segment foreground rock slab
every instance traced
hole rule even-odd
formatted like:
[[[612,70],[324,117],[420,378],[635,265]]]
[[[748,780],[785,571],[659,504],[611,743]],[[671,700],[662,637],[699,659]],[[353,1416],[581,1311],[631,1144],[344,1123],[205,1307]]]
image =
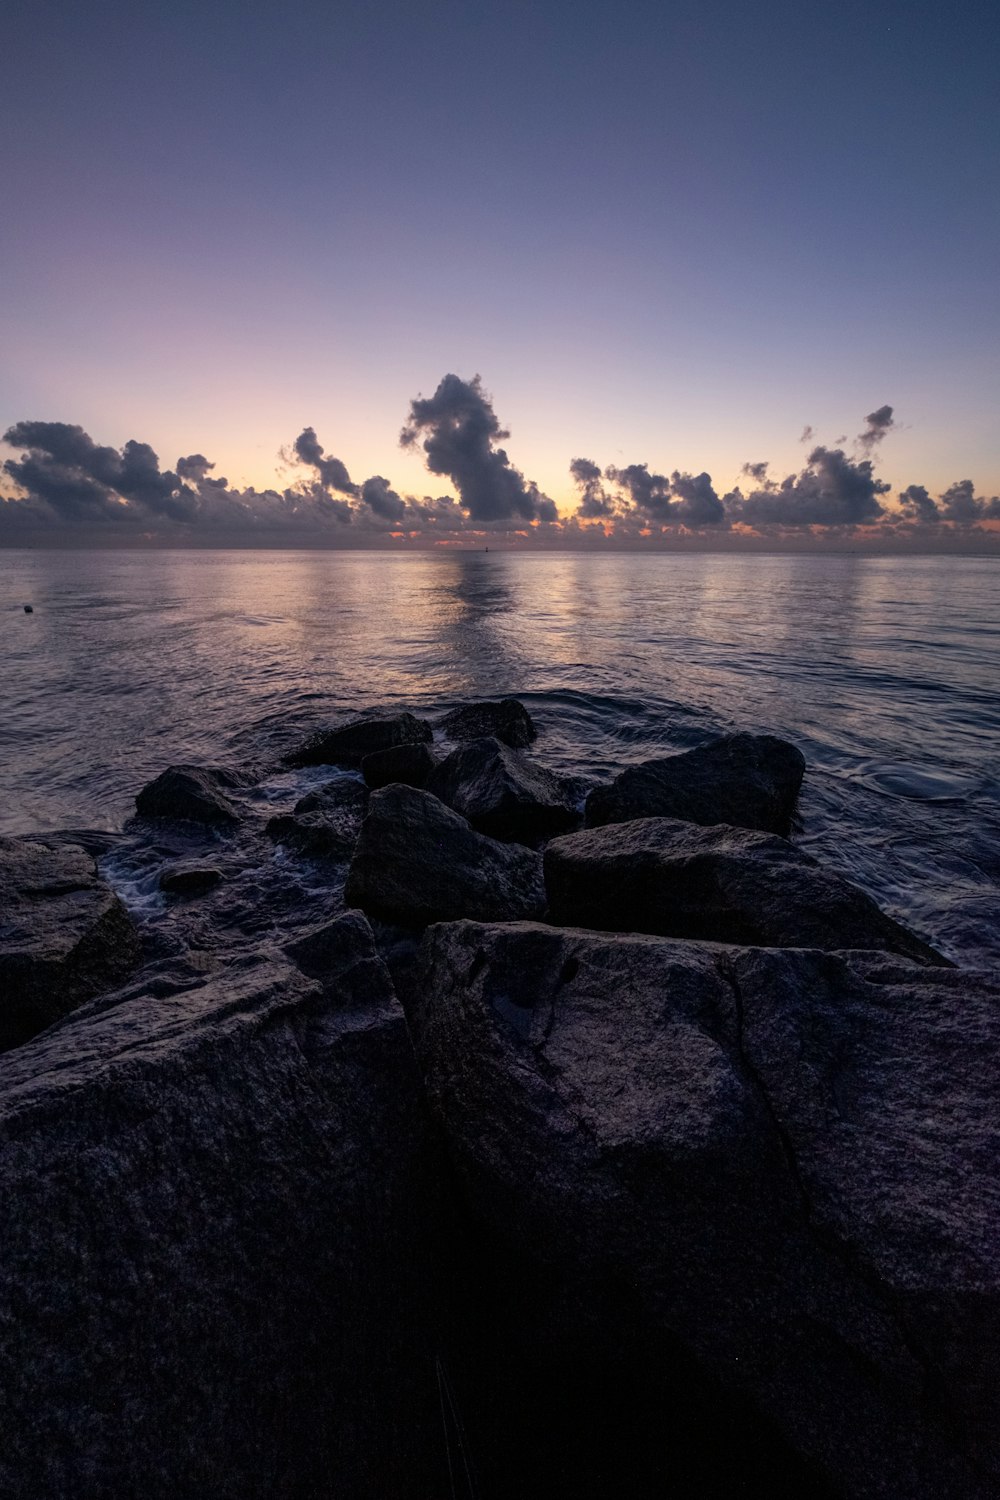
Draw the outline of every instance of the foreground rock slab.
[[[82,848],[54,840],[0,837],[0,1051],[17,1046],[58,1020],[98,992],[121,982],[140,960],[141,944],[137,929],[120,900],[98,875],[94,858]]]
[[[375,917],[413,927],[464,916],[503,921],[540,915],[545,905],[541,855],[520,846],[500,843],[474,831],[465,820],[429,793],[398,784],[373,792],[352,860],[345,889],[345,901]]]
[[[528,747],[537,737],[537,730],[526,707],[515,697],[496,701],[483,701],[460,706],[446,714],[440,722],[441,729],[453,741],[462,741],[492,737],[515,749]]]
[[[936,951],[882,912],[868,895],[781,837],[724,825],[705,827],[666,818],[649,818],[586,830],[551,841],[543,853],[550,920],[557,924],[762,946],[879,950],[897,953],[920,963],[946,963]]]
[[[405,784],[419,788],[424,787],[435,765],[434,756],[425,741],[412,744],[400,745],[365,756],[361,763],[361,770],[366,784],[371,790],[395,783]]]
[[[490,736],[461,745],[437,766],[427,783],[427,789],[469,821],[476,829],[495,838],[533,844],[579,825],[580,817],[570,788],[551,772]]]
[[[728,735],[692,750],[627,768],[610,785],[593,788],[587,799],[585,813],[587,827],[651,817],[669,817],[703,825],[728,824],[787,836],[805,769],[804,757],[794,745],[773,736],[741,734]]]
[[[358,717],[341,726],[321,730],[310,736],[299,748],[284,757],[284,764],[292,768],[328,764],[358,767],[365,756],[401,745],[431,741],[433,733],[431,725],[408,712],[394,714],[371,714]]]
[[[492,1237],[522,1266],[543,1265],[564,1323],[547,1333],[560,1339],[617,1288],[644,1309],[643,1325],[687,1347],[707,1369],[744,1393],[852,1500],[988,1500],[1000,1483],[1000,1194],[996,1174],[1000,1137],[994,1090],[1000,1054],[1000,985],[989,977],[873,956],[722,947],[643,936],[617,937],[524,924],[501,927],[467,922],[435,926],[424,937],[410,1020],[434,1108],[444,1125],[469,1201]]]
[[[283,958],[247,963],[192,988],[154,998],[139,987],[98,1003],[0,1063],[0,1186],[5,1207],[0,1238],[0,1380],[5,1406],[0,1492],[17,1500],[47,1496],[320,1496],[427,1495],[441,1493],[433,1341],[424,1324],[433,1277],[434,1191],[417,1079],[404,1020],[365,923],[357,915],[328,937],[321,979],[308,979]]]

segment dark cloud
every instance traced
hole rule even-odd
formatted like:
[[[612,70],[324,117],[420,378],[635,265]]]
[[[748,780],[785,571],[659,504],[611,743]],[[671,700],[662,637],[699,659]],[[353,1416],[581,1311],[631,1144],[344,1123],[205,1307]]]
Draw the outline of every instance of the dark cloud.
[[[574,458],[570,464],[570,473],[581,495],[577,511],[579,517],[585,519],[607,518],[613,516],[619,508],[615,499],[602,485],[602,472],[599,466],[590,460],[582,458]]]
[[[388,480],[381,476],[376,475],[366,480],[361,487],[361,498],[376,517],[391,523],[399,523],[404,519],[406,512],[406,502],[391,488]]]
[[[675,471],[671,477],[672,492],[678,502],[672,509],[673,519],[691,529],[707,526],[718,526],[726,524],[725,510],[708,473],[704,472],[695,476]]]
[[[758,489],[745,497],[737,491],[730,497],[729,512],[732,519],[754,527],[797,527],[802,526],[853,527],[878,521],[885,513],[878,497],[891,487],[874,477],[872,462],[868,459],[853,461],[840,449],[829,449],[819,446],[810,453],[806,467],[798,475],[789,475],[779,485]]]
[[[884,405],[866,416],[864,429],[857,439],[859,445],[863,451],[870,454],[894,425],[893,408],[889,405]]]
[[[812,425],[806,424],[803,428],[798,441],[803,444],[810,442],[815,438],[815,430]]]
[[[22,451],[20,459],[6,460],[3,471],[30,496],[48,506],[55,517],[70,521],[98,522],[157,517],[183,521],[190,518],[193,498],[176,472],[160,470],[158,457],[150,445],[130,440],[121,451],[97,445],[81,427],[57,422],[26,421],[13,425],[4,434],[4,443]]]
[[[939,498],[940,512],[943,518],[962,524],[974,524],[983,520],[1000,519],[1000,497],[977,497],[974,492],[974,485],[971,480],[965,479],[952,484]]]
[[[665,474],[651,473],[646,463],[638,463],[619,468],[611,465],[605,471],[606,478],[623,489],[630,503],[644,518],[664,524],[669,524],[671,520],[671,481]]]
[[[293,453],[303,463],[316,469],[324,488],[345,496],[356,497],[360,495],[359,487],[352,482],[347,469],[341,460],[331,455],[327,457],[323,448],[318,442],[315,430],[311,427],[306,427],[293,444]]]
[[[934,524],[940,520],[940,511],[935,501],[923,485],[911,485],[899,494],[900,507],[905,518],[919,523]]]
[[[767,460],[754,463],[744,463],[741,472],[754,480],[759,487],[767,484],[769,463]]]
[[[630,505],[645,521],[662,526],[684,526],[690,529],[727,524],[724,508],[707,473],[696,475],[675,471],[669,476],[651,472],[646,464],[634,464],[621,468],[610,466],[605,472],[606,478],[623,489]]]
[[[429,472],[452,479],[471,521],[487,524],[509,521],[557,521],[556,505],[511,465],[505,450],[494,445],[510,435],[502,429],[478,375],[468,382],[453,374],[445,375],[431,398],[416,397],[411,403],[409,419],[399,436],[402,447],[413,447],[421,440]]]

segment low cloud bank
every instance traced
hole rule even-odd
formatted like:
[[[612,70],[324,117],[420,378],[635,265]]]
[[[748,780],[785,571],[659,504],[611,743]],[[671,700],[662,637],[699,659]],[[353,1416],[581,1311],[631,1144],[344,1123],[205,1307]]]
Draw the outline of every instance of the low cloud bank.
[[[568,470],[578,495],[576,510],[561,518],[553,501],[515,467],[502,444],[509,439],[477,374],[469,381],[448,373],[430,397],[414,397],[399,441],[406,450],[422,450],[429,473],[450,480],[456,495],[404,496],[380,473],[355,483],[344,460],[326,451],[312,425],[303,429],[281,456],[299,475],[283,489],[233,488],[201,452],[179,457],[173,468],[164,468],[150,445],[132,439],[120,450],[98,444],[80,427],[60,422],[20,421],[6,430],[2,440],[16,453],[1,466],[0,542],[96,538],[179,544],[200,539],[251,545],[342,545],[388,538],[421,544],[454,543],[494,531],[550,544],[641,545],[683,538],[720,539],[737,546],[744,537],[782,540],[823,537],[933,543],[948,535],[986,534],[1000,518],[1000,497],[978,496],[970,479],[958,480],[936,498],[921,484],[910,484],[892,499],[890,483],[875,476],[875,457],[897,424],[889,404],[868,414],[851,450],[814,444],[802,469],[775,479],[764,459],[744,464],[736,487],[720,495],[708,472],[653,471],[645,461],[602,467],[590,457],[573,457]],[[801,438],[811,442],[816,434],[807,426]]]

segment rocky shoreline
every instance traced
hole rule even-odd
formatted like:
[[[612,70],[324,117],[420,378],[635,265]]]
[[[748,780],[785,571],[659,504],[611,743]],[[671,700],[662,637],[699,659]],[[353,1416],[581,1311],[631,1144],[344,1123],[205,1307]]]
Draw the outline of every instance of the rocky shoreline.
[[[551,1496],[702,1497],[752,1493],[871,1500],[982,1500],[1000,1493],[1000,1118],[996,1106],[1000,987],[994,975],[955,966],[790,839],[805,762],[795,747],[770,736],[733,735],[626,770],[602,788],[573,784],[547,770],[526,708],[510,700],[464,705],[435,726],[409,713],[371,712],[317,731],[266,767],[172,767],[141,791],[121,836],[71,832],[0,840],[0,1174],[6,1208],[0,1262],[0,1386],[6,1408],[0,1491],[9,1496]]]

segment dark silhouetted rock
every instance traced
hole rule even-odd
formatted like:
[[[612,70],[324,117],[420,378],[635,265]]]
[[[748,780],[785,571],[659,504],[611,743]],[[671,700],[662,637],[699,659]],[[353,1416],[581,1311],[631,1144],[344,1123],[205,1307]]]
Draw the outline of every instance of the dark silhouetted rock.
[[[0,1380],[5,1406],[0,1491],[11,1500],[56,1496],[238,1497],[399,1495],[415,1500],[445,1492],[431,1309],[426,1300],[438,1254],[434,1175],[407,1026],[365,926],[353,918],[320,986],[280,959],[245,963],[192,988],[153,998],[139,985],[85,1011],[0,1063],[0,1189],[4,1205],[0,1267]]]
[[[704,827],[667,818],[650,818],[581,831],[552,841],[544,852],[544,868],[550,920],[558,924],[752,945],[833,949],[869,949],[894,952],[922,963],[946,963],[932,948],[882,912],[868,895],[777,835],[723,825]]]
[[[395,784],[373,793],[350,866],[345,892],[346,901],[373,916],[412,927],[466,915],[501,921],[540,914],[544,908],[541,855],[520,846],[500,843],[474,831],[469,824],[430,793]]]
[[[163,870],[159,878],[160,889],[167,893],[185,896],[194,896],[202,894],[211,889],[223,879],[222,871],[212,866],[181,865],[168,867]]]
[[[249,779],[240,773],[218,768],[183,765],[170,767],[140,791],[136,799],[136,809],[140,817],[149,819],[187,821],[222,827],[233,827],[239,822],[239,813],[227,793],[248,784]]]
[[[118,897],[98,875],[94,859],[82,848],[54,840],[0,837],[0,1050],[16,1046],[49,1026],[98,992],[119,983],[139,961],[141,945],[136,927]]]
[[[524,748],[536,739],[537,731],[528,711],[520,701],[513,697],[497,701],[485,701],[461,706],[451,711],[442,718],[440,726],[445,734],[454,741],[464,741],[492,737],[515,749]]]
[[[341,726],[318,731],[307,739],[302,746],[285,757],[284,763],[292,768],[326,764],[357,766],[368,755],[400,745],[432,741],[432,729],[428,723],[407,712],[395,714],[376,714],[361,716]]]
[[[367,786],[372,790],[396,783],[423,789],[436,764],[433,754],[425,742],[394,746],[365,756],[360,766]]]
[[[435,926],[424,936],[410,1019],[419,1058],[473,1211],[526,1288],[546,1277],[550,1341],[559,1342],[603,1305],[634,1304],[653,1372],[656,1336],[668,1350],[678,1339],[708,1370],[752,1399],[850,1500],[995,1498],[1000,1470],[1000,1191],[1000,1113],[996,1110],[1000,990],[995,978],[872,955],[731,948],[645,936],[616,937],[529,924],[490,926],[466,922]]]
[[[571,788],[546,769],[491,737],[461,744],[435,768],[426,788],[469,821],[474,828],[495,838],[531,844],[578,826],[580,819]]]
[[[610,785],[593,788],[586,801],[586,824],[591,827],[649,817],[669,817],[703,825],[728,824],[787,836],[806,765],[799,749],[773,736],[728,735],[696,749],[626,768]]]
[[[276,816],[267,823],[265,831],[269,837],[309,857],[343,860],[349,857],[357,838],[368,801],[368,790],[362,783],[350,777],[344,776],[333,780],[305,795],[297,802],[293,813]]]

